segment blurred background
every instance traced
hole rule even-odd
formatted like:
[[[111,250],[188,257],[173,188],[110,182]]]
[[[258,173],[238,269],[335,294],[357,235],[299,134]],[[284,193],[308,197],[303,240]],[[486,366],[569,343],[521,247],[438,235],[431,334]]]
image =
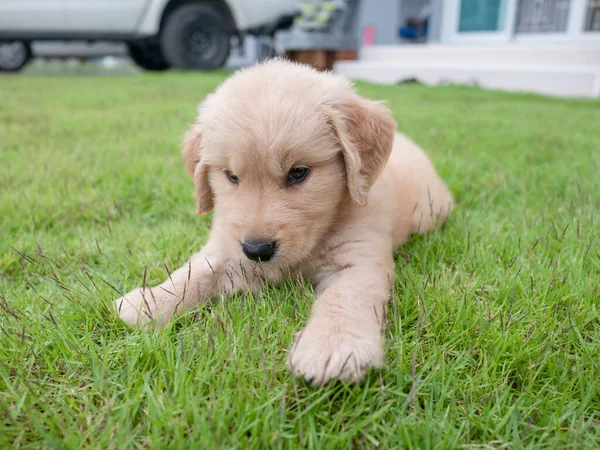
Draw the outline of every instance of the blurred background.
[[[388,84],[416,81],[432,85],[449,83],[468,84],[495,89],[532,92],[565,97],[600,98],[600,0],[222,0],[0,0],[0,71],[29,74],[63,73],[66,67],[85,68],[86,73],[137,73],[144,71],[235,69],[277,55],[346,74],[354,78]]]

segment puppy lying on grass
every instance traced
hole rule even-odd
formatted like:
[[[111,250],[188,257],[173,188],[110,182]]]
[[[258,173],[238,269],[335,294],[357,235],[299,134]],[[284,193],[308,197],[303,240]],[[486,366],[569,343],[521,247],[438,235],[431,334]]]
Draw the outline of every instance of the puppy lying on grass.
[[[213,227],[207,244],[159,287],[136,289],[116,301],[121,319],[131,325],[148,326],[165,324],[175,316],[218,296],[259,288],[265,280],[275,284],[288,276],[302,275],[314,281],[316,296],[309,323],[297,336],[287,360],[293,373],[318,386],[332,379],[360,382],[369,368],[380,366],[383,359],[381,330],[395,273],[393,252],[414,233],[427,233],[445,220],[453,205],[451,194],[421,149],[396,131],[396,125],[384,105],[359,97],[345,78],[281,60],[272,60],[234,74],[200,105],[198,118],[183,140],[183,160],[194,182],[198,214],[206,214],[214,209]]]

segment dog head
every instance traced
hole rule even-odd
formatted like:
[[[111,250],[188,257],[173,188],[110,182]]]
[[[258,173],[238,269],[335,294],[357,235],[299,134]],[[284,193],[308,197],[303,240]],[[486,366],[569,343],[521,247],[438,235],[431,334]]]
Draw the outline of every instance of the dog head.
[[[309,67],[280,60],[272,60],[238,72],[228,79],[200,105],[197,121],[184,137],[183,157],[187,168],[194,181],[198,213],[205,214],[214,209],[213,229],[223,234],[240,257],[287,266],[296,264],[308,258],[325,235],[334,226],[342,203],[350,200],[366,206],[369,191],[385,165],[392,148],[396,126],[387,109],[380,104],[357,96],[348,79],[329,73],[319,72]]]

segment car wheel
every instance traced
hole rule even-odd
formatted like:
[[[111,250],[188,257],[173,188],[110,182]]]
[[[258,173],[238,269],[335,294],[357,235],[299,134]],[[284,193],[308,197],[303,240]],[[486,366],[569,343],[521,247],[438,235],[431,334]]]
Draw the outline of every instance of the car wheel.
[[[0,71],[10,72],[14,72],[18,71],[27,64],[31,57],[31,50],[29,44],[21,41],[0,41]]]
[[[175,67],[190,69],[204,69],[208,70],[223,67],[230,53],[230,42],[234,28],[231,18],[224,12],[209,4],[188,4],[179,7],[172,12],[166,19],[161,36],[161,48],[167,62]]]
[[[129,54],[134,63],[144,70],[153,71],[161,71],[166,70],[170,67],[163,56],[159,42],[151,40],[142,40],[138,41],[127,43],[128,46]]]

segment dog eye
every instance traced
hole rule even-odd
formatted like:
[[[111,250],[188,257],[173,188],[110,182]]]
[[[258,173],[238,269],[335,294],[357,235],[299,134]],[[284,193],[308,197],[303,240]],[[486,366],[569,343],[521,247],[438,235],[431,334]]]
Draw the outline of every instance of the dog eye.
[[[299,183],[305,180],[309,172],[309,169],[304,167],[295,167],[290,170],[288,174],[287,182],[289,185]]]
[[[235,184],[239,184],[239,178],[231,173],[229,170],[226,170],[224,171],[229,181]]]

